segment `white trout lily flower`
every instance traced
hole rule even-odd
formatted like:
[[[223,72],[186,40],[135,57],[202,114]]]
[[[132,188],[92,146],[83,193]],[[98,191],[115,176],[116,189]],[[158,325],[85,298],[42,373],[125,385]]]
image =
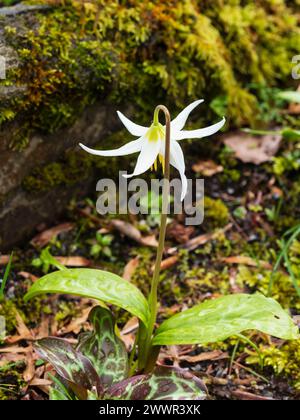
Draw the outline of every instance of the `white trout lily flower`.
[[[117,149],[104,151],[92,149],[80,143],[80,146],[87,152],[94,155],[109,157],[128,155],[139,152],[139,154],[135,168],[132,174],[124,175],[127,178],[140,175],[152,167],[156,168],[158,158],[163,165],[165,149],[165,127],[159,123],[158,119],[154,120],[150,127],[146,127],[135,124],[119,111],[117,111],[119,118],[130,133],[138,138]],[[185,173],[185,165],[183,153],[178,141],[187,139],[208,137],[221,129],[225,122],[225,118],[213,125],[207,127],[194,130],[183,130],[184,126],[191,111],[204,100],[197,100],[190,104],[181,112],[177,116],[171,123],[170,164],[178,170],[181,178],[182,188],[181,200],[183,200],[187,192],[187,179]]]

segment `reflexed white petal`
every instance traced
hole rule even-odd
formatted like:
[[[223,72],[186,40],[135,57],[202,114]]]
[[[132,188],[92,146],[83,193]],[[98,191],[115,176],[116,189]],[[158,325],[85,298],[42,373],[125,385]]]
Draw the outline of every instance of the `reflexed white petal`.
[[[141,138],[134,141],[132,141],[117,149],[102,151],[103,150],[98,150],[92,149],[86,146],[81,143],[79,143],[80,147],[90,154],[101,156],[106,156],[110,157],[117,156],[122,156],[138,152],[140,151],[143,143],[143,138]]]
[[[117,111],[118,116],[124,125],[131,134],[135,136],[140,137],[144,135],[147,131],[150,128],[148,127],[141,126],[137,124],[136,124],[131,121],[123,114],[119,111]]]
[[[172,120],[171,125],[171,131],[173,130],[177,131],[181,130],[184,126],[189,115],[194,108],[204,101],[202,98],[201,100],[197,100],[192,103],[185,108],[180,112],[174,120]]]
[[[220,130],[224,125],[226,121],[224,117],[221,121],[215,124],[208,127],[203,128],[194,130],[183,130],[179,132],[175,132],[174,134],[171,134],[173,139],[176,140],[188,139],[195,138],[200,138],[212,135],[213,134]]]
[[[187,179],[185,173],[185,167],[184,156],[182,150],[180,146],[176,141],[172,141],[171,143],[170,154],[170,164],[178,170],[180,174],[182,184],[181,201],[183,200],[187,192]]]
[[[144,139],[141,151],[138,157],[137,161],[136,166],[133,173],[126,175],[122,175],[126,178],[130,178],[130,177],[139,175],[142,173],[146,172],[154,163],[157,157],[160,150],[161,144],[161,140],[153,141],[149,141],[146,139]]]

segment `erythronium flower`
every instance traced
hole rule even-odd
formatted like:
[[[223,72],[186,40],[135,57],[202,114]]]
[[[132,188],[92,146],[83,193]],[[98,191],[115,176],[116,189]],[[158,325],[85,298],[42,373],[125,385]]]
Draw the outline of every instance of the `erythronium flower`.
[[[154,120],[150,127],[146,127],[135,124],[119,111],[117,111],[119,118],[130,133],[134,136],[139,137],[138,139],[128,143],[117,149],[104,151],[92,149],[80,143],[81,147],[90,154],[109,157],[118,156],[122,156],[140,152],[133,174],[123,175],[128,178],[139,175],[145,172],[154,165],[155,168],[158,157],[162,163],[164,158],[165,141],[165,128],[158,120],[158,114],[154,114]],[[191,111],[204,100],[197,100],[186,107],[171,123],[170,164],[178,170],[180,174],[182,185],[182,189],[181,200],[183,200],[187,192],[187,179],[185,173],[185,165],[183,153],[178,141],[185,139],[200,138],[209,136],[215,133],[221,129],[225,122],[225,118],[213,125],[204,128],[193,130],[182,130]]]

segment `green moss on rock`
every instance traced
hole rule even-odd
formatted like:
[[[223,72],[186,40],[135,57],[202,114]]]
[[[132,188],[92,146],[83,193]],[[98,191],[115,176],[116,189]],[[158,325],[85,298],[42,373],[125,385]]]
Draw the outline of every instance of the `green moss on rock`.
[[[1,121],[11,121],[17,118],[28,125],[27,130],[36,129],[51,132],[62,126],[70,124],[85,107],[96,100],[108,99],[114,103],[133,102],[142,113],[151,111],[156,104],[161,101],[175,109],[198,97],[206,97],[209,106],[217,98],[222,99],[223,109],[233,124],[240,125],[254,120],[257,100],[248,86],[252,83],[273,85],[290,79],[291,56],[298,51],[300,40],[300,31],[297,24],[297,2],[263,0],[255,4],[251,1],[193,0],[163,2],[156,0],[142,2],[138,0],[85,2],[77,0],[56,1],[44,0],[51,7],[41,13],[20,15],[11,20],[5,20],[5,34],[7,41],[16,51],[20,59],[20,66],[8,72],[8,79],[2,83],[26,87],[21,96],[1,106]],[[211,118],[213,113],[208,106],[204,118]]]

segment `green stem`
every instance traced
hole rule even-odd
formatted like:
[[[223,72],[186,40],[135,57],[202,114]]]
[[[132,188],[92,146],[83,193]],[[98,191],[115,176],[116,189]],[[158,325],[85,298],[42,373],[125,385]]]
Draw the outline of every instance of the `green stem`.
[[[154,271],[151,284],[151,288],[148,300],[150,309],[150,319],[145,341],[145,346],[142,350],[144,354],[145,363],[152,356],[149,354],[151,347],[151,341],[155,325],[157,314],[157,293],[159,281],[161,264],[163,256],[165,240],[169,199],[170,160],[170,114],[167,108],[162,105],[158,105],[155,110],[154,115],[154,123],[158,124],[159,119],[158,118],[160,110],[164,113],[166,125],[165,142],[164,176],[164,179],[162,195],[162,209],[161,216],[159,240]],[[155,363],[158,355],[157,353],[154,362]]]

